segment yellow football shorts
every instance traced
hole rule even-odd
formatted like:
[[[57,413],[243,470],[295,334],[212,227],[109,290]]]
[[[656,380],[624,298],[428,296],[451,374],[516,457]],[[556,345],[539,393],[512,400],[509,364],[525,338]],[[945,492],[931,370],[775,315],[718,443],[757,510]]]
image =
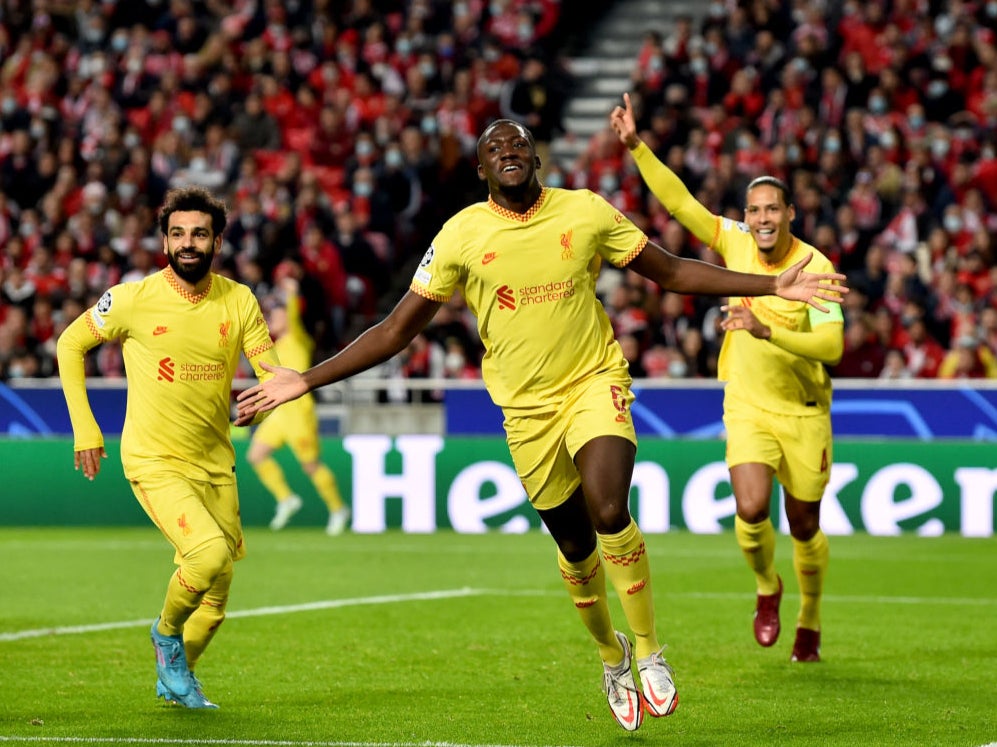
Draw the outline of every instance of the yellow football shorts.
[[[289,408],[284,411],[283,406],[274,410],[269,417],[262,421],[256,428],[252,437],[254,441],[262,442],[276,451],[286,444],[291,450],[299,462],[306,463],[318,461],[320,452],[317,415],[314,407],[300,408]]]
[[[589,441],[599,436],[616,435],[637,444],[630,408],[634,398],[630,388],[630,378],[624,373],[614,372],[593,378],[575,387],[556,411],[532,415],[506,414],[504,425],[511,456],[519,477],[534,508],[541,510],[553,508],[567,500],[580,484],[580,478],[573,461],[574,455]]]
[[[176,473],[164,472],[131,481],[132,490],[147,515],[176,549],[175,563],[179,564],[183,555],[211,539],[224,536],[233,560],[238,560],[245,556],[245,546],[239,510],[237,483],[217,485],[188,478]]]
[[[821,499],[829,479],[833,456],[831,422],[828,413],[811,416],[781,415],[740,407],[725,409],[724,420],[727,435],[726,448],[727,467],[748,463],[762,463],[771,467],[783,488],[795,497],[803,501],[815,502]]]

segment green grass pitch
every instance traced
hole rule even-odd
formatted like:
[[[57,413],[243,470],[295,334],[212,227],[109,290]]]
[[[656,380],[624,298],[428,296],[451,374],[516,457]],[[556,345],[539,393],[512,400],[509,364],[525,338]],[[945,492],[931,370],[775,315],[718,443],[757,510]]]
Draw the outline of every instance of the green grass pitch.
[[[537,531],[525,535],[389,534],[327,537],[318,529],[247,530],[248,557],[237,565],[227,621],[197,669],[208,697],[220,704],[218,712],[188,711],[156,701],[154,665],[147,627],[159,611],[173,553],[152,527],[116,529],[0,529],[0,744],[89,745],[193,744],[388,747],[664,745],[898,745],[975,747],[997,742],[997,546],[993,539],[831,536],[831,565],[824,594],[822,663],[810,665],[788,663],[798,598],[788,538],[780,536],[776,559],[786,584],[782,637],[772,649],[761,649],[752,639],[753,584],[731,533],[709,537],[681,532],[648,536],[660,636],[676,672],[681,704],[669,719],[646,719],[640,731],[628,735],[613,722],[601,691],[601,664],[561,585],[551,539]],[[616,598],[612,598],[614,620],[626,630]]]

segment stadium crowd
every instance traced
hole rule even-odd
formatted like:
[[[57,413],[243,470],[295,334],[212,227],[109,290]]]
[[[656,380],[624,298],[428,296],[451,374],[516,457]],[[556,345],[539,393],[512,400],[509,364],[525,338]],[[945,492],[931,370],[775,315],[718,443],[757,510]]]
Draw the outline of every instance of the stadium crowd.
[[[0,379],[53,375],[55,342],[60,331],[112,284],[153,273],[165,263],[154,214],[169,187],[200,183],[228,201],[232,211],[218,270],[249,284],[265,305],[279,302],[278,284],[288,274],[298,279],[319,359],[344,345],[396,300],[433,235],[452,213],[486,194],[475,173],[475,143],[480,128],[499,115],[522,121],[534,131],[541,150],[562,130],[559,111],[572,83],[555,40],[567,14],[560,0],[350,0],[139,0],[2,2],[0,29]],[[846,303],[846,352],[834,376],[901,378],[997,378],[997,86],[997,2],[712,0],[703,19],[681,18],[673,29],[646,32],[634,61],[631,88],[644,138],[714,212],[741,219],[744,185],[759,173],[775,174],[789,182],[797,205],[794,232],[820,248],[851,280]],[[632,273],[605,268],[599,289],[636,377],[714,377],[719,338],[719,301],[664,293]],[[673,253],[717,261],[656,203],[608,126],[571,163],[545,158],[545,184],[598,190]],[[410,377],[477,377],[480,343],[466,308],[456,297],[389,370]],[[108,343],[87,361],[91,376],[123,376],[120,353]]]

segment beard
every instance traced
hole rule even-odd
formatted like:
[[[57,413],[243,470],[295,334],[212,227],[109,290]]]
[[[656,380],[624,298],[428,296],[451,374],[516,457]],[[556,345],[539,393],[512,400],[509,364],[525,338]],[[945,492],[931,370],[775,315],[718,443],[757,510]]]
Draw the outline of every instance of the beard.
[[[177,258],[179,252],[172,253],[168,253],[168,262],[170,267],[177,276],[188,283],[196,284],[204,278],[210,271],[214,256],[213,252],[207,254],[196,252],[200,260],[194,265],[184,265],[179,262]]]

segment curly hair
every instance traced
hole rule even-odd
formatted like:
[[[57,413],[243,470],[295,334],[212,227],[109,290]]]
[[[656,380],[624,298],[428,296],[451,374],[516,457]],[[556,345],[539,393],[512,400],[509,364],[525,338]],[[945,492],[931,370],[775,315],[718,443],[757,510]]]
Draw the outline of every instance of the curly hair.
[[[159,225],[164,236],[168,230],[169,217],[175,212],[182,211],[193,211],[206,213],[211,216],[213,234],[217,237],[222,234],[227,224],[228,209],[225,203],[206,189],[196,186],[172,189],[167,193],[159,215]]]

